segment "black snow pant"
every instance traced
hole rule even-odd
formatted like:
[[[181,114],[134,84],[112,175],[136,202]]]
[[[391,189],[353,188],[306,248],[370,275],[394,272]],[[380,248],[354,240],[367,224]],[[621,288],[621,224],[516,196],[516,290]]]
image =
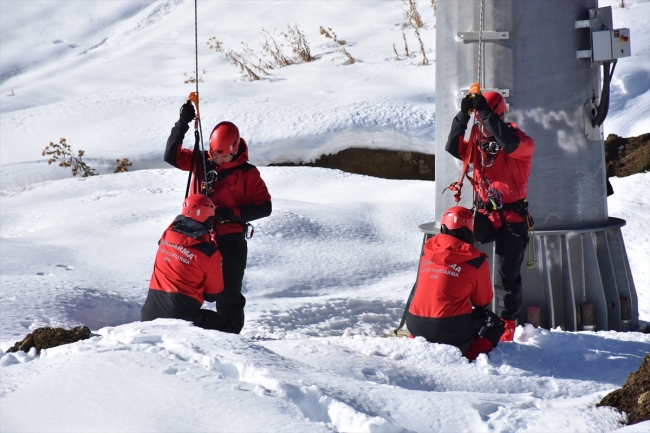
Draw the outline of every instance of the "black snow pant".
[[[169,318],[180,319],[192,322],[196,326],[205,329],[218,330],[224,332],[232,332],[232,321],[220,313],[214,311],[201,308],[201,303],[195,299],[185,295],[177,293],[169,293],[157,290],[149,289],[147,298],[141,312],[141,321],[151,321],[160,318]]]
[[[466,352],[473,340],[480,335],[489,340],[493,347],[497,346],[500,338],[504,331],[504,324],[492,311],[481,309],[475,309],[469,314],[439,318],[432,318],[416,316],[408,312],[406,322],[408,329],[413,336],[421,336],[430,342],[451,345],[458,347],[462,353]],[[490,320],[491,325],[486,327],[488,316]]]
[[[528,242],[528,230],[525,222],[502,225],[496,232],[494,266],[497,271],[494,287],[496,295],[504,304],[499,306],[500,318],[507,320],[517,320],[521,310],[522,300],[521,266],[523,262]]]
[[[233,321],[233,328],[231,332],[239,334],[244,325],[244,307],[246,303],[246,299],[241,292],[243,279],[247,261],[247,243],[244,232],[220,235],[217,239],[219,249],[222,255],[222,267],[224,283],[224,290],[216,296],[216,311]]]

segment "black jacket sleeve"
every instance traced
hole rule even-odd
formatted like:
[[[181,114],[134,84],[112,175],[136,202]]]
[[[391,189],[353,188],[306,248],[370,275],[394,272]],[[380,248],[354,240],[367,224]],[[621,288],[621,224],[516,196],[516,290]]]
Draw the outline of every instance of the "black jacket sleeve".
[[[189,125],[188,125],[183,122],[177,121],[171,131],[169,138],[168,138],[164,156],[164,161],[177,168],[179,168],[176,159],[179,147],[181,147],[183,142],[184,137],[186,133],[189,129]]]
[[[494,137],[494,138],[501,148],[503,148],[507,155],[516,150],[520,142],[519,138],[513,131],[512,127],[508,124],[501,120],[499,116],[490,109],[487,108],[482,110],[479,114],[484,123],[486,128]]]
[[[244,205],[239,207],[240,213],[240,218],[242,222],[246,222],[251,221],[269,216],[272,211],[272,205],[270,200],[269,200],[262,204],[258,204]]]
[[[460,155],[459,150],[460,139],[464,136],[470,116],[461,112],[459,112],[453,119],[451,128],[445,150],[453,156],[458,159],[462,159]]]

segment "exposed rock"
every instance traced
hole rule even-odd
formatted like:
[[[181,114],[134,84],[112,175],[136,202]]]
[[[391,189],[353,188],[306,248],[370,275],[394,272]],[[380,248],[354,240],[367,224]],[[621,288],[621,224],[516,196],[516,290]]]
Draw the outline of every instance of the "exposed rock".
[[[17,342],[14,346],[7,350],[7,352],[13,352],[22,351],[27,352],[34,346],[39,354],[41,349],[46,349],[87,339],[91,336],[91,332],[89,328],[85,326],[79,326],[69,330],[59,328],[43,327],[35,330],[29,334],[21,341]]]
[[[270,166],[308,166],[338,169],[346,172],[382,178],[393,179],[435,180],[435,155],[412,152],[396,151],[378,149],[348,148],[336,154],[322,155],[314,162],[286,163],[274,163]],[[604,142],[607,177],[623,177],[642,172],[650,171],[650,132],[636,137],[625,138],[610,134]]]
[[[618,136],[610,133],[604,143],[605,148],[606,170],[607,177],[624,177],[650,170],[650,132],[636,137],[624,138]]]
[[[647,354],[643,360],[642,364],[636,372],[629,374],[627,379],[622,388],[614,391],[604,397],[597,406],[608,406],[613,407],[628,414],[629,424],[636,424],[650,419],[650,354]]]
[[[313,162],[307,163],[279,163],[269,164],[273,166],[307,166],[339,169],[346,172],[388,179],[434,180],[435,174],[435,156],[413,152],[395,151],[376,149],[348,148],[336,154],[330,155],[323,155]]]

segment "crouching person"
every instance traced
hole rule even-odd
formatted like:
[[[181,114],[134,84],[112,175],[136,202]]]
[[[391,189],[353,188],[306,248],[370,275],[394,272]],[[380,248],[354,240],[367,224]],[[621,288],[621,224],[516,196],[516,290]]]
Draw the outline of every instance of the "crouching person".
[[[211,242],[210,229],[214,223],[215,207],[211,199],[201,194],[192,194],[183,201],[182,212],[165,231],[160,239],[146,301],[141,311],[141,321],[149,321],[159,318],[170,318],[181,319],[192,322],[195,326],[227,332],[232,332],[232,321],[218,312],[201,308],[204,301],[213,302],[224,287],[222,271],[222,257],[215,243]]]
[[[504,330],[503,322],[487,308],[493,298],[493,292],[487,257],[473,246],[474,241],[473,228],[474,223],[472,212],[464,207],[456,206],[445,211],[441,220],[441,233],[427,240],[424,246],[424,253],[421,258],[417,284],[406,319],[407,327],[413,336],[421,336],[432,342],[453,345],[459,348],[465,357],[472,361],[481,353],[488,353],[497,345]]]

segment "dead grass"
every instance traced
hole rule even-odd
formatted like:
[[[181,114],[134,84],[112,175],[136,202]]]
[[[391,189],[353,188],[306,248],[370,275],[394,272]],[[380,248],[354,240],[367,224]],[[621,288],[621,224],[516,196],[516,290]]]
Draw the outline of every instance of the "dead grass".
[[[213,37],[207,41],[209,48],[225,55],[232,65],[239,69],[243,77],[252,80],[260,80],[260,75],[265,76],[270,74],[270,70],[289,66],[293,64],[315,61],[317,59],[311,55],[309,44],[303,32],[296,23],[293,27],[288,24],[286,32],[278,32],[274,29],[273,34],[262,27],[261,33],[264,37],[264,41],[260,45],[259,54],[245,42],[241,42],[242,47],[241,52],[225,48],[222,42]],[[284,50],[291,50],[291,55]]]
[[[344,40],[339,40],[335,32],[330,28],[325,29],[322,25],[320,28],[320,34],[324,35],[326,38],[331,39],[335,42],[338,51],[346,57],[346,62],[349,64],[354,64],[355,60],[347,50],[342,46],[348,43]]]
[[[192,70],[191,75],[186,74],[188,73],[183,73],[183,74],[186,78],[184,81],[185,84],[190,83],[196,83],[197,81],[196,76],[196,72]],[[198,81],[199,82],[204,82],[203,77],[199,74]],[[205,75],[206,71],[203,69],[201,74]]]

